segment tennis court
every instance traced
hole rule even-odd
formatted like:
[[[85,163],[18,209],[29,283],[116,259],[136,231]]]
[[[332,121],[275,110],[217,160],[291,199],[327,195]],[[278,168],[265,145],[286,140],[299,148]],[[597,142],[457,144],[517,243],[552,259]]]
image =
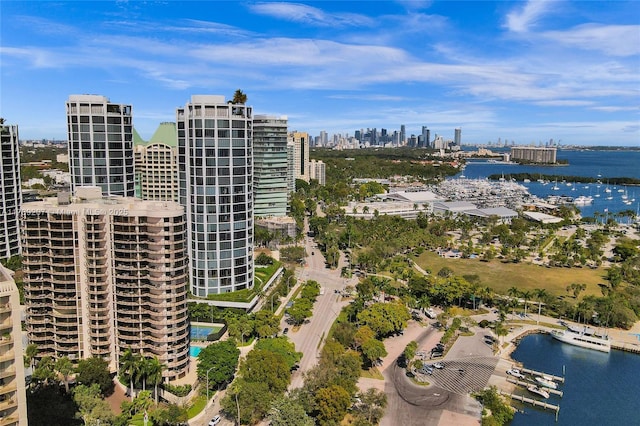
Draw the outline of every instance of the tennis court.
[[[192,340],[206,340],[207,336],[220,330],[220,327],[212,326],[192,325],[191,328],[190,336]]]

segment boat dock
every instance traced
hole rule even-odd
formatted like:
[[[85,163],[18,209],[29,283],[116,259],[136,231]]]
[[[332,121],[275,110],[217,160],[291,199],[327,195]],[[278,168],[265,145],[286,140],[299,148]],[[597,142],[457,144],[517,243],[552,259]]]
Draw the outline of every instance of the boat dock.
[[[523,386],[530,386],[532,382],[527,382],[518,380],[513,378],[507,378],[507,382],[518,385]],[[541,387],[541,389],[543,389],[549,393],[552,394],[557,395],[561,397],[563,396],[563,391],[558,390],[545,387]]]
[[[535,399],[515,394],[502,391],[498,391],[503,395],[509,396],[511,399],[530,404],[535,407],[539,407],[550,410],[555,411],[556,415],[556,422],[560,407],[557,405],[551,404]]]
[[[611,344],[611,349],[614,349],[632,353],[639,354],[640,354],[640,348],[637,344],[633,344],[622,342],[616,342],[612,341]]]
[[[536,376],[547,376],[553,379],[553,381],[557,381],[561,383],[564,383],[565,381],[564,377],[558,376],[553,375],[542,372],[537,371],[524,368],[520,368],[521,372],[530,374]]]

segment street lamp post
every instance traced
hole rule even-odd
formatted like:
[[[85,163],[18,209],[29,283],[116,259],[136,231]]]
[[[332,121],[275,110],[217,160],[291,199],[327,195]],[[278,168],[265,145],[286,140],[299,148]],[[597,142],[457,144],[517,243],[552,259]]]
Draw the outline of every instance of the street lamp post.
[[[207,404],[209,401],[209,372],[216,366],[212,367],[207,370],[206,377],[207,395]]]
[[[287,282],[287,286],[288,290],[287,291],[287,295],[289,294],[290,288],[290,281],[293,277],[295,280],[295,275],[292,275],[288,277]]]

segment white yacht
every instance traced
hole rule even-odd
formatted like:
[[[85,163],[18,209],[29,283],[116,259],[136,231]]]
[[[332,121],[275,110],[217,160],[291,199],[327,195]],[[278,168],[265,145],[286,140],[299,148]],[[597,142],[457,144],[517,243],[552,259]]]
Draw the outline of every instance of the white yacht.
[[[530,385],[527,389],[529,391],[544,398],[549,398],[549,393],[546,391],[534,385]]]
[[[535,377],[535,381],[541,386],[546,387],[552,389],[557,389],[558,387],[557,383],[553,381],[554,380],[550,377],[546,376],[541,376],[543,377],[537,376],[539,377]]]
[[[574,204],[579,205],[585,205],[592,204],[594,200],[593,201],[593,197],[589,196],[579,196],[574,199]]]
[[[555,330],[552,331],[552,337],[562,342],[577,346],[596,350],[609,353],[611,349],[611,343],[608,337],[595,334],[595,332],[591,329],[586,327],[582,330],[573,326],[569,326],[566,330],[561,331]]]

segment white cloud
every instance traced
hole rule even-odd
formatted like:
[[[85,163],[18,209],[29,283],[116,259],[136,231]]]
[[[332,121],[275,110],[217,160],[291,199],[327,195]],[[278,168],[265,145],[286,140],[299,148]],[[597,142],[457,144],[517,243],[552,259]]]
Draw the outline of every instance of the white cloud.
[[[556,2],[533,0],[529,0],[524,6],[507,14],[505,26],[510,31],[518,33],[528,32],[529,28],[536,25],[538,21]]]
[[[364,15],[351,13],[327,13],[320,9],[307,5],[295,3],[277,2],[271,3],[259,3],[249,6],[250,10],[256,13],[294,22],[296,22],[323,27],[345,27],[370,26],[374,24],[374,20]]]
[[[535,103],[536,105],[545,106],[589,106],[594,104],[594,101],[578,100],[570,100],[556,99],[558,100],[540,101]]]
[[[589,51],[594,50],[600,51],[606,55],[623,57],[636,55],[640,54],[640,25],[612,25],[584,24],[565,31],[550,31],[542,33],[541,36],[556,43],[571,47]]]

